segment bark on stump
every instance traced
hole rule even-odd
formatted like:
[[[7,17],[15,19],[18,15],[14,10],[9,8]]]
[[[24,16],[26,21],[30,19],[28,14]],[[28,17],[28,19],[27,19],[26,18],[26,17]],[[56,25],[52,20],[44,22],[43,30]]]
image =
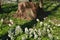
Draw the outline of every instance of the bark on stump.
[[[18,3],[18,9],[15,15],[14,14],[15,17],[23,19],[30,20],[36,19],[37,15],[38,5],[35,4],[37,3],[29,2],[20,2],[22,3]]]

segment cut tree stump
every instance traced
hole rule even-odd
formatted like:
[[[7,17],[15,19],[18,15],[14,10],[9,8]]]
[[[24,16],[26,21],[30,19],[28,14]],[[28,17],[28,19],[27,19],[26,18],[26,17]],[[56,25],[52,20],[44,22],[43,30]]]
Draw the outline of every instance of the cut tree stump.
[[[18,9],[16,13],[15,15],[14,13],[14,17],[22,19],[31,20],[38,18],[37,17],[37,15],[38,5],[35,4],[37,3],[29,2],[22,2],[18,3]]]

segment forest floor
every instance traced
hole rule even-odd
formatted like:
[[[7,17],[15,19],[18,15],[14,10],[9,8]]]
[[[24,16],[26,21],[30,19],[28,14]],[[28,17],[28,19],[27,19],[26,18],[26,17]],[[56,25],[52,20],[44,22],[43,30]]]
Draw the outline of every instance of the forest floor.
[[[44,18],[43,24],[47,23],[48,25],[50,25],[51,28],[52,28],[53,32],[51,32],[53,35],[54,38],[53,40],[60,40],[60,3],[57,2],[55,3],[54,1],[52,4],[51,2],[46,2],[44,3],[44,7],[43,7],[45,12],[47,12],[49,14],[46,18]],[[39,25],[42,25],[40,24],[41,21],[38,22],[36,22],[36,20],[28,21],[27,20],[22,20],[18,18],[15,18],[13,16],[14,13],[16,13],[17,10],[17,4],[5,4],[5,5],[2,5],[3,12],[0,13],[0,20],[4,19],[5,20],[4,22],[6,22],[9,21],[10,19],[13,20],[14,23],[14,25],[12,26],[12,28],[15,28],[16,27],[16,25],[20,25],[22,29],[23,28],[24,29],[26,26],[27,28],[34,28],[35,27],[36,29],[40,28],[41,30],[43,30],[43,28],[46,26],[41,27],[41,28],[39,27]],[[4,23],[2,24],[1,21],[0,21],[0,39],[2,39],[2,36],[4,36],[8,31],[11,28],[7,24],[9,23]],[[42,40],[49,40],[48,36],[43,36],[41,37],[42,38]],[[21,40],[21,39],[19,39],[20,36],[17,36],[16,40]],[[31,40],[35,40],[33,38],[30,38],[29,40],[31,39]],[[50,24],[50,23],[52,23]],[[22,36],[23,34],[21,36]]]

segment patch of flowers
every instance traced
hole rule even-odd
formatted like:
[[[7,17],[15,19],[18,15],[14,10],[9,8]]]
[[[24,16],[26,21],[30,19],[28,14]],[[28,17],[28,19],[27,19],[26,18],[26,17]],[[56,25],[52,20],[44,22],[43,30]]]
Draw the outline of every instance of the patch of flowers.
[[[35,24],[34,27],[30,28],[26,27],[25,26],[24,31],[20,25],[16,25],[14,28],[12,27],[14,24],[13,20],[9,20],[10,24],[8,24],[10,28],[9,27],[8,34],[8,38],[9,36],[11,40],[16,40],[14,39],[18,40],[16,39],[21,40],[27,40],[31,39],[36,40],[42,40],[43,37],[47,37],[47,39],[52,40],[56,39],[59,40],[59,39],[58,35],[57,37],[54,37],[54,29],[57,29],[55,28],[60,26],[60,24],[56,25],[53,24],[51,20],[50,20],[47,22],[42,22],[38,20],[40,19],[35,20],[38,22],[36,23],[40,25],[37,25],[37,28]],[[1,24],[3,21],[3,19],[1,19]]]

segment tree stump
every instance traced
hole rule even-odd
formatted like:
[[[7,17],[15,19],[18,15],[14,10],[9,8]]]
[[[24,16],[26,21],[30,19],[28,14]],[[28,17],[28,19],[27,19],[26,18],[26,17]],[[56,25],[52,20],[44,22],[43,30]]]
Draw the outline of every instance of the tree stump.
[[[15,17],[23,19],[30,20],[36,19],[37,15],[38,5],[36,3],[30,2],[21,2],[19,3],[18,4],[18,9],[15,15],[14,14]]]

